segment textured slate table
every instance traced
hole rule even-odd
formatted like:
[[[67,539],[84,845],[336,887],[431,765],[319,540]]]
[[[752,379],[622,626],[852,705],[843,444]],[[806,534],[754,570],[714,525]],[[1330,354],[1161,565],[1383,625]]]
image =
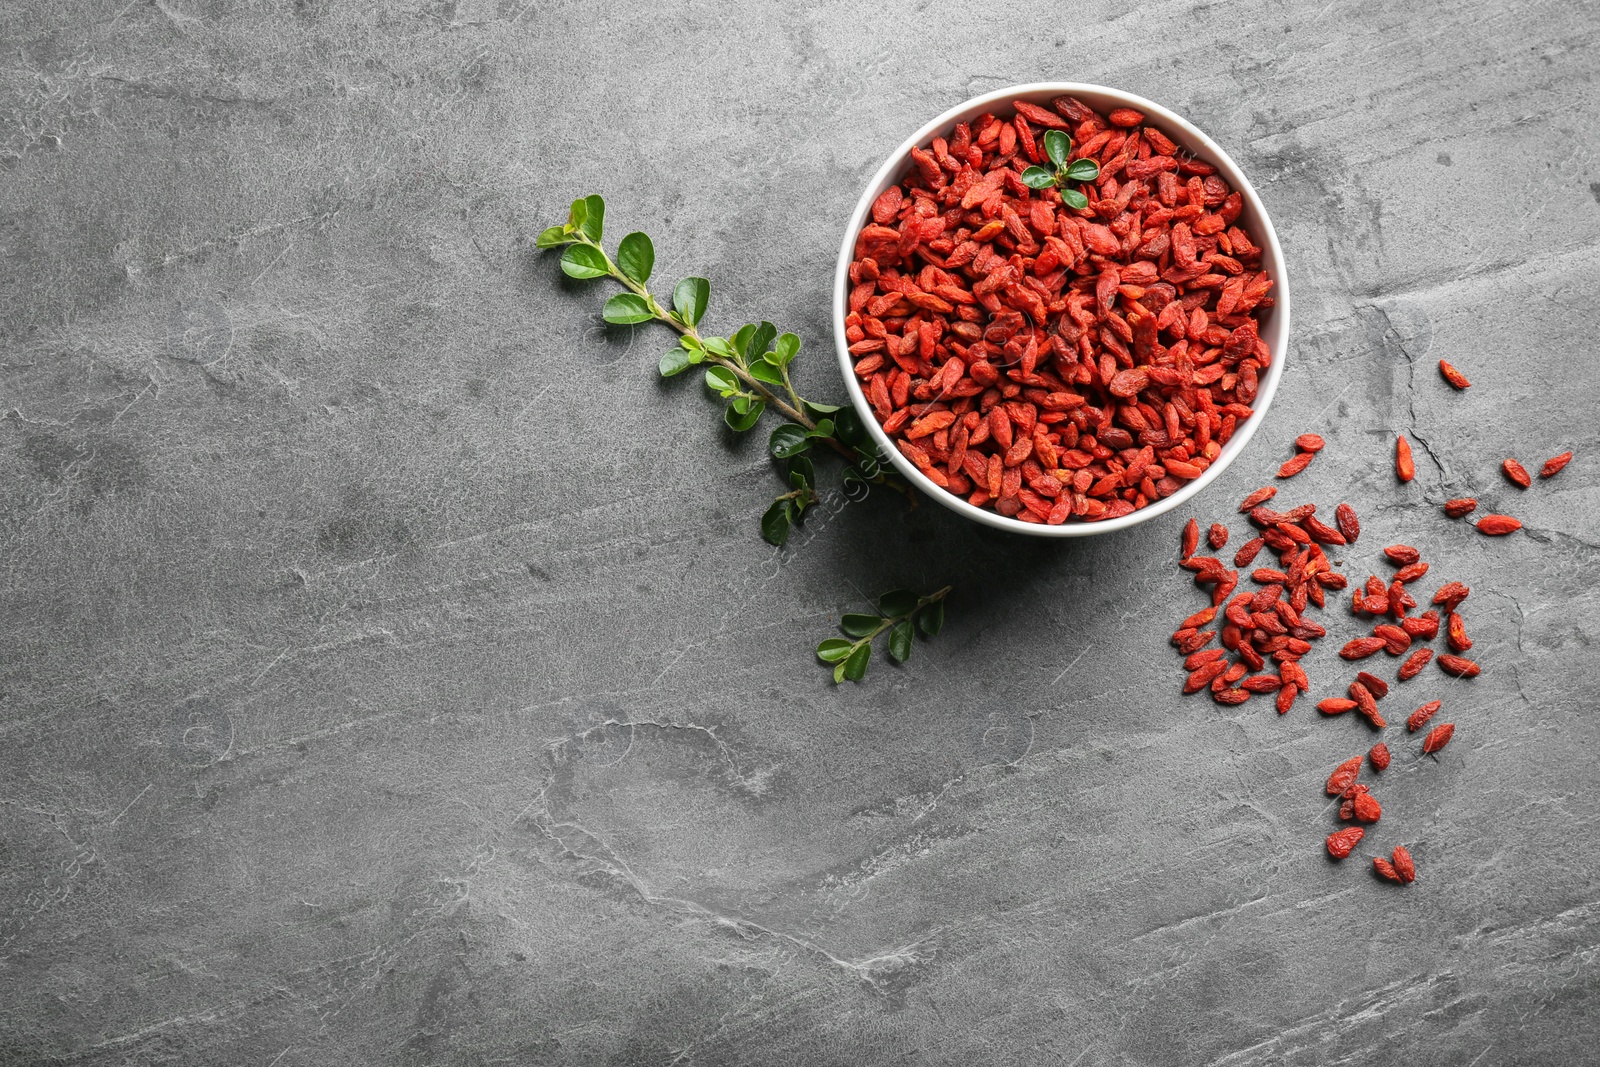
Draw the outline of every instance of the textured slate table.
[[[391,3],[27,0],[0,7],[0,527],[5,559],[0,597],[0,1061],[81,1064],[1480,1064],[1593,1062],[1600,1033],[1596,753],[1596,288],[1600,278],[1596,21],[1581,3],[1084,5],[766,4]],[[981,90],[1044,77],[1122,85],[1190,114],[1247,167],[1274,215],[1292,267],[1296,317],[1290,367],[1266,428],[1198,511],[1221,519],[1313,429],[1331,442],[1293,496],[1358,505],[1367,529],[1345,566],[1359,577],[1399,538],[1475,589],[1466,611],[1486,673],[1468,684],[1429,671],[1387,700],[1395,718],[1437,694],[1460,730],[1436,764],[1397,731],[1374,846],[1413,843],[1422,878],[1403,892],[1321,854],[1333,817],[1321,779],[1372,738],[1355,722],[1184,698],[1166,633],[1201,598],[1172,566],[1182,514],[1088,544],[1025,543],[881,497],[823,513],[783,552],[756,540],[753,519],[775,490],[759,441],[729,442],[696,386],[655,379],[663,332],[603,329],[598,292],[565,282],[531,237],[585,192],[609,197],[611,236],[647,227],[664,277],[709,275],[716,326],[762,315],[803,334],[802,389],[840,396],[829,340],[827,288],[844,217],[881,156],[926,117]],[[857,686],[832,687],[808,650],[870,592],[956,583],[945,635]],[[1528,532],[1494,541],[1439,516],[1438,502],[1467,492],[1525,519]],[[1580,457],[1562,477],[1519,494],[1495,470],[1508,453],[1532,465],[1570,446]],[[1323,697],[1347,677],[1333,653],[1359,624],[1330,610],[1331,637],[1307,662]],[[1397,487],[1387,461],[1395,431],[1420,441],[1418,481]],[[1433,370],[1445,355],[1476,383],[1455,395]]]

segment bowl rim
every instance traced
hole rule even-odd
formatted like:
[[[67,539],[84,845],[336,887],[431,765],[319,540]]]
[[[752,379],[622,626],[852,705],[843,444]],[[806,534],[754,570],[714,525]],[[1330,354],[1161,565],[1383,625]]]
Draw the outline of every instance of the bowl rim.
[[[889,155],[867,184],[846,226],[835,274],[833,313],[836,352],[852,405],[885,458],[923,494],[964,517],[989,526],[1031,536],[1054,537],[1086,537],[1128,529],[1180,507],[1218,478],[1244,449],[1261,424],[1274,397],[1286,363],[1291,301],[1284,254],[1266,207],[1240,166],[1209,136],[1178,113],[1136,94],[1094,83],[1033,82],[1002,87],[971,98],[948,109],[919,128]],[[906,165],[911,151],[964,117],[980,114],[992,104],[1044,96],[1102,96],[1152,116],[1183,136],[1174,138],[1186,149],[1217,168],[1259,218],[1263,265],[1274,279],[1274,318],[1268,335],[1263,335],[1273,359],[1258,389],[1252,416],[1236,430],[1212,466],[1171,495],[1124,516],[1093,522],[1071,522],[1053,526],[1023,522],[974,505],[932,482],[902,454],[882,429],[854,373],[845,324],[850,285],[848,275],[857,237],[873,202]]]

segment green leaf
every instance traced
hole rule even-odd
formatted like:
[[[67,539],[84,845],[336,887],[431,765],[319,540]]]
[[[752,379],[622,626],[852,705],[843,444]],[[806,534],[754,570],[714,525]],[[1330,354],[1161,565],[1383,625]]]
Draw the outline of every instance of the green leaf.
[[[769,384],[782,386],[783,382],[781,371],[764,358],[753,360],[747,368],[752,377]]]
[[[746,354],[749,359],[753,360],[764,355],[771,350],[777,334],[776,329],[771,322],[762,321],[757,329],[750,343],[750,349]]]
[[[581,244],[570,244],[562,254],[561,265],[563,272],[572,278],[586,279],[605,276],[609,273],[604,255],[597,247]]]
[[[653,245],[650,238],[642,232],[628,233],[621,241],[618,249],[617,263],[621,271],[634,282],[643,285],[649,278],[653,269],[654,257]]]
[[[871,654],[871,644],[860,644],[842,665],[842,674],[844,678],[853,681],[859,682],[865,674]]]
[[[686,325],[695,326],[704,315],[709,297],[709,283],[706,279],[698,277],[689,277],[680,281],[673,291],[673,306],[679,317]]]
[[[764,411],[765,405],[760,401],[749,402],[748,410],[741,413],[734,410],[732,405],[724,411],[724,419],[727,425],[736,432],[743,432],[754,426],[759,420]],[[735,398],[736,401],[745,398]]]
[[[840,638],[828,638],[819,643],[816,652],[818,658],[825,662],[836,663],[846,659],[854,646],[853,642]]]
[[[1087,181],[1096,181],[1099,175],[1099,167],[1095,160],[1086,158],[1073,161],[1066,169],[1065,176],[1067,180],[1082,182]]]
[[[577,226],[592,242],[599,243],[602,238],[605,204],[603,198],[596,193],[584,198],[586,209],[585,217]]]
[[[572,243],[572,239],[563,226],[553,226],[541,231],[536,240],[536,247],[542,249],[552,248]]]
[[[916,608],[919,598],[916,593],[906,590],[894,590],[881,596],[878,602],[879,611],[886,617],[897,617],[910,614]]]
[[[803,408],[811,417],[816,418],[835,413],[841,410],[841,406],[807,401],[803,401]]]
[[[608,299],[603,308],[603,317],[606,322],[614,324],[633,324],[648,321],[654,317],[646,301],[633,292],[615,294]]]
[[[910,656],[913,644],[913,623],[908,619],[895,625],[891,631],[889,639],[888,648],[891,659],[898,663],[904,663]]]
[[[832,419],[823,418],[818,421],[812,430],[807,431],[807,436],[817,438],[823,438],[832,437],[834,430],[834,424]]]
[[[877,615],[858,613],[847,613],[841,617],[840,627],[845,633],[858,638],[866,637],[874,633],[884,620]]]
[[[705,373],[705,382],[708,387],[718,392],[725,397],[730,396],[738,392],[740,388],[738,380],[730,370],[718,365],[713,365],[706,368]]]
[[[688,354],[688,363],[697,364],[703,361],[706,356],[705,351],[697,341],[685,335],[680,337],[679,344]]]
[[[660,373],[663,377],[669,377],[677,375],[687,369],[692,363],[692,352],[681,347],[674,347],[661,357],[658,366]]]
[[[1050,129],[1045,132],[1043,139],[1046,155],[1058,168],[1065,164],[1071,152],[1072,141],[1070,137],[1065,131],[1057,129]]]
[[[729,341],[721,337],[711,336],[703,338],[704,347],[708,352],[725,359],[733,359],[735,355],[734,351]]]
[[[789,483],[792,489],[797,490],[808,490],[811,488],[809,480],[805,474],[798,470],[791,470],[788,477]],[[794,498],[798,500],[802,498]]]
[[[566,227],[569,232],[581,232],[588,213],[588,203],[586,198],[580,198],[572,202],[569,211],[569,221]]]
[[[1080,190],[1065,188],[1060,191],[1061,198],[1069,207],[1080,210],[1088,207],[1088,199]]]
[[[925,637],[932,638],[940,632],[944,622],[944,600],[940,599],[925,606],[916,613],[916,623],[919,630]]]
[[[1056,175],[1042,166],[1035,165],[1027,168],[1021,173],[1021,181],[1030,188],[1038,190],[1056,185]]]
[[[811,446],[806,430],[797,424],[783,423],[776,427],[769,437],[769,454],[775,458],[787,459],[805,452]]]
[[[803,454],[795,456],[788,461],[787,472],[787,477],[792,487],[801,489],[802,485],[795,484],[796,476],[800,479],[804,487],[808,488],[814,485],[815,477],[814,464],[808,455]]]
[[[763,539],[775,546],[782,546],[789,537],[791,522],[790,500],[774,500],[761,518],[761,531]]]
[[[802,343],[796,334],[786,332],[777,338],[773,348],[773,358],[769,361],[779,366],[785,366],[795,358]]]
[[[753,324],[745,324],[731,337],[731,343],[738,357],[747,361],[750,357],[749,348],[757,327]]]
[[[851,408],[839,410],[835,415],[835,436],[846,443],[855,446],[866,445],[870,440],[864,426],[855,410]]]
[[[735,413],[742,415],[747,413],[755,399],[751,394],[740,392],[731,399],[730,406]]]

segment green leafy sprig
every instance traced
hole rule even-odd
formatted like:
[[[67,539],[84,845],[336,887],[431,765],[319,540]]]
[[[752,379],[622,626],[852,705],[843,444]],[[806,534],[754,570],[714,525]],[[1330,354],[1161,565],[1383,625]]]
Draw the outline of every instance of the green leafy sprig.
[[[904,663],[911,655],[916,631],[928,639],[936,636],[942,627],[944,619],[944,600],[953,587],[947,586],[923,598],[908,590],[894,590],[878,598],[878,613],[847,613],[841,617],[840,629],[852,639],[828,638],[819,643],[816,651],[819,659],[834,665],[833,682],[859,681],[863,678],[871,657],[873,640],[885,632],[889,632],[888,655],[897,663]]]
[[[812,447],[819,442],[846,460],[842,486],[848,499],[860,499],[869,483],[887,486],[910,495],[910,488],[883,468],[876,448],[853,408],[805,400],[795,390],[788,370],[802,346],[798,335],[778,332],[771,322],[744,325],[730,337],[706,335],[699,328],[709,302],[710,282],[702,277],[686,277],[673,288],[670,309],[663,307],[646,287],[656,260],[651,239],[642,232],[629,233],[620,241],[614,261],[601,246],[605,208],[603,197],[591,195],[572,202],[567,224],[544,229],[535,242],[539,249],[563,248],[561,269],[575,279],[612,278],[626,289],[605,301],[602,318],[613,324],[665,323],[679,334],[679,344],[660,358],[658,369],[663,377],[672,377],[703,363],[705,386],[725,403],[723,419],[736,434],[751,430],[770,407],[788,419],[770,434],[768,449],[789,489],[775,498],[760,520],[762,537],[776,546],[787,542],[792,525],[802,522],[806,509],[818,501]]]
[[[1020,177],[1024,184],[1033,189],[1057,188],[1064,203],[1075,209],[1087,209],[1088,199],[1080,190],[1069,186],[1068,182],[1094,182],[1099,176],[1099,165],[1091,158],[1071,160],[1072,142],[1068,134],[1058,128],[1046,131],[1043,138],[1045,153],[1053,168],[1035,164],[1024,170]]]

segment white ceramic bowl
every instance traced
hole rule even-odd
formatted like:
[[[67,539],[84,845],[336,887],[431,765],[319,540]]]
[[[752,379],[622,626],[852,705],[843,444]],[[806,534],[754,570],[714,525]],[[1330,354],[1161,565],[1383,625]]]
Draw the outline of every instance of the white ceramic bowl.
[[[834,301],[834,327],[839,361],[851,402],[881,451],[910,483],[930,498],[968,518],[998,528],[1034,536],[1083,537],[1126,529],[1180,507],[1218,478],[1246,446],[1266,414],[1284,369],[1290,318],[1290,295],[1283,253],[1266,210],[1245,174],[1213,140],[1179,115],[1142,97],[1102,86],[1082,83],[1033,83],[999,89],[971,99],[937,116],[906,139],[889,157],[867,185],[846,228],[836,270]],[[1172,495],[1122,517],[1094,522],[1071,521],[1055,526],[1023,522],[971,504],[934,484],[898,450],[881,428],[854,372],[845,327],[850,282],[847,274],[858,235],[876,198],[910,169],[910,149],[929,143],[934,136],[949,134],[955,125],[990,111],[1003,114],[1011,111],[1010,102],[1020,99],[1049,108],[1049,100],[1062,95],[1072,95],[1104,114],[1117,107],[1135,108],[1179,146],[1217,168],[1219,175],[1243,196],[1243,208],[1238,223],[1263,250],[1262,265],[1274,282],[1275,305],[1259,317],[1261,334],[1273,359],[1260,381],[1252,415],[1235,433],[1209,468]]]

